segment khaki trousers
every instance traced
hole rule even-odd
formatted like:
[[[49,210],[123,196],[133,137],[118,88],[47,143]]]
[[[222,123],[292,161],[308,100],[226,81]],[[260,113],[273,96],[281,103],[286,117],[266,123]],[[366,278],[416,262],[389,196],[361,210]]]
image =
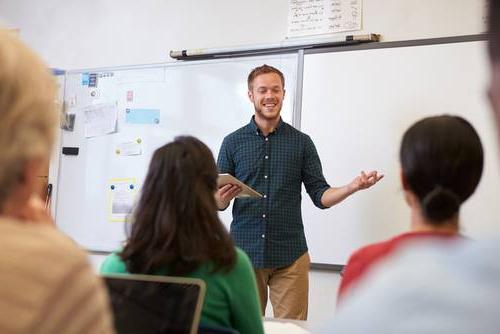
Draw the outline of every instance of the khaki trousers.
[[[268,296],[268,286],[269,288],[269,297],[272,305],[275,318],[282,318],[302,320],[307,320],[308,306],[308,298],[310,258],[307,251],[293,263],[286,267],[271,269],[255,269],[256,278],[261,302],[262,315],[264,315],[267,304]]]

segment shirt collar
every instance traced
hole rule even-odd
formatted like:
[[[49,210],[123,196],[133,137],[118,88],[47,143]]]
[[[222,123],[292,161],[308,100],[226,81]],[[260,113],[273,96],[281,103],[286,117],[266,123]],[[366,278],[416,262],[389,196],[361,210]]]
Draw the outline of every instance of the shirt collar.
[[[259,134],[261,134],[261,130],[258,127],[255,121],[255,116],[253,115],[247,127],[249,131],[249,132]],[[284,122],[283,121],[281,117],[276,127],[272,133],[276,133],[282,126]]]

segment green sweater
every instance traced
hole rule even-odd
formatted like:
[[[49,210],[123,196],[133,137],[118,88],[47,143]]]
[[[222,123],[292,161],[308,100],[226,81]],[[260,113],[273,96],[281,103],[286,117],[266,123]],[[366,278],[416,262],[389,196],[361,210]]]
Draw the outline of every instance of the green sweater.
[[[240,334],[245,334],[249,333],[260,334],[264,333],[260,308],[260,303],[257,292],[256,283],[253,270],[248,257],[242,250],[236,247],[236,252],[237,256],[235,265],[233,269],[227,273],[220,271],[213,273],[210,272],[211,264],[204,264],[186,277],[202,279],[206,284],[206,293],[200,321],[206,325],[220,326],[238,330]],[[104,274],[121,273],[127,273],[125,264],[115,251],[106,258],[99,271]]]

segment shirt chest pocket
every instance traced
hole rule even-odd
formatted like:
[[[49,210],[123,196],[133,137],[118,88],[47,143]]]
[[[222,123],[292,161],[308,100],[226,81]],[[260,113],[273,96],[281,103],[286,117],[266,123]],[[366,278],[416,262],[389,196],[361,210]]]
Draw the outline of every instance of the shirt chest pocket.
[[[263,169],[263,159],[264,161],[263,149],[257,145],[250,145],[241,148],[236,151],[234,156],[235,170],[235,176],[242,181],[252,179],[260,173]]]
[[[302,154],[298,148],[292,149],[272,150],[270,155],[268,158],[270,162],[271,173],[280,183],[285,184],[287,183],[301,181],[301,171],[303,163],[302,160]]]

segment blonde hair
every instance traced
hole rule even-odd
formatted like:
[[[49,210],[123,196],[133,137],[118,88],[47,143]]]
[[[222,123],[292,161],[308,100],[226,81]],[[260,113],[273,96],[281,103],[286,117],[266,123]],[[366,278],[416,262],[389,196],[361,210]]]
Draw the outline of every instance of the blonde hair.
[[[32,158],[48,158],[55,136],[55,127],[58,119],[55,101],[56,94],[55,81],[46,65],[27,47],[16,37],[4,29],[0,29],[0,208],[16,186],[22,176],[26,163]]]

